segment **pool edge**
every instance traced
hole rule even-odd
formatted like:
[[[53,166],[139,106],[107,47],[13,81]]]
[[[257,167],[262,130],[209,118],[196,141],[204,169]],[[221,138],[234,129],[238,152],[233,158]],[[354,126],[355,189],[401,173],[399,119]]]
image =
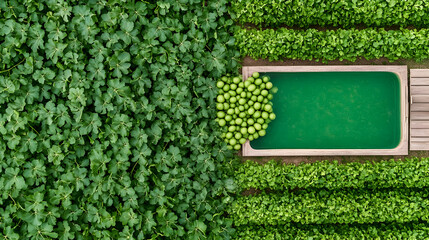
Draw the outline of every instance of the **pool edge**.
[[[243,144],[242,149],[242,156],[316,156],[330,156],[341,155],[345,156],[350,155],[408,155],[408,151],[409,143],[408,139],[409,133],[408,129],[409,123],[409,107],[408,84],[408,69],[406,65],[355,65],[345,66],[337,65],[335,66],[245,66],[242,68],[243,80],[245,80],[254,72],[391,72],[397,75],[400,81],[401,136],[398,146],[392,149],[265,149],[257,150],[252,148],[249,141]]]

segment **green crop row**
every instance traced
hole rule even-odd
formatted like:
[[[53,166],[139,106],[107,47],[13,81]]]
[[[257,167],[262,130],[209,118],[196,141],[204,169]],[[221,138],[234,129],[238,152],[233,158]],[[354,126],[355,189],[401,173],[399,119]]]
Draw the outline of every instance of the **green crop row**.
[[[379,27],[396,25],[397,26],[410,26],[423,27],[429,25],[429,11],[428,4],[420,0],[394,1],[378,0],[338,0],[334,1],[330,0],[292,0],[288,1],[280,0],[257,0],[247,1],[235,0],[231,2],[231,10],[236,16],[238,22],[243,23],[252,23],[260,26],[263,25],[275,26],[282,25],[306,27],[313,25],[326,26],[338,26],[347,27],[361,25]]]
[[[344,30],[344,29],[321,31],[315,29],[299,30],[281,28],[277,30],[270,29],[264,30],[247,29],[237,28],[234,34],[236,39],[236,43],[242,56],[249,56],[255,59],[267,59],[271,60],[288,59],[313,60],[345,60],[354,61],[359,58],[372,59],[386,58],[391,61],[399,59],[413,59],[419,61],[429,58],[429,29],[411,30],[407,29],[393,30],[389,30],[369,28],[361,30],[355,29]]]
[[[420,188],[429,187],[429,158],[411,158],[404,161],[384,161],[373,163],[369,162],[365,163],[357,163],[357,162],[342,164],[335,162],[322,161],[309,164],[294,165],[290,164],[283,164],[273,161],[261,165],[252,161],[248,161],[238,166],[235,172],[236,183],[243,189],[255,188],[260,189],[283,190],[299,188],[325,188],[330,190],[345,188],[368,188],[372,189],[385,188]]]
[[[429,208],[428,189],[418,191],[411,189],[403,189],[391,191],[385,190],[370,191],[364,189],[336,191],[329,191],[321,189],[316,190],[312,189],[280,194],[261,194],[254,196],[240,197],[235,200],[229,210],[230,215],[233,219],[236,226],[251,224],[261,225],[264,224],[273,225],[291,223],[291,222],[305,224],[326,224],[337,223],[342,224],[357,223],[396,222],[401,223],[421,220],[426,221],[429,219]]]
[[[416,223],[399,224],[395,223],[385,224],[356,224],[345,225],[339,224],[307,225],[287,224],[279,226],[259,226],[251,225],[241,226],[237,228],[237,233],[234,239],[241,240],[273,240],[280,239],[285,240],[292,239],[296,240],[301,239],[326,240],[371,239],[405,239],[412,240],[429,239],[429,229],[426,224],[415,222]]]

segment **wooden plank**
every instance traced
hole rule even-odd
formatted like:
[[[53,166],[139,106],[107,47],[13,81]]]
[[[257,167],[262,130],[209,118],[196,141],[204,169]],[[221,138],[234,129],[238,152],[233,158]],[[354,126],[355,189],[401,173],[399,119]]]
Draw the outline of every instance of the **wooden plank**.
[[[429,142],[410,142],[410,150],[414,151],[419,150],[429,150]]]
[[[417,120],[429,120],[429,111],[427,112],[412,112],[410,113],[410,117],[412,121]]]
[[[410,91],[411,95],[429,95],[429,86],[411,86]]]
[[[410,140],[410,141],[415,142],[429,142],[429,136],[427,137],[412,137]]]
[[[412,100],[412,104],[415,103],[429,103],[429,95],[413,95],[411,96]]]
[[[249,67],[244,67],[242,68],[243,76],[243,81],[247,80],[247,79],[249,76]]]
[[[429,77],[427,78],[410,78],[410,84],[413,86],[428,85],[429,85]]]
[[[425,137],[429,136],[429,129],[414,129],[412,128],[410,132],[411,137]]]
[[[429,69],[410,69],[410,76],[411,78],[416,77],[429,77]]]
[[[411,104],[411,112],[425,112],[429,111],[429,103],[415,103]]]
[[[429,128],[429,121],[411,121],[411,128],[420,129],[422,129]]]

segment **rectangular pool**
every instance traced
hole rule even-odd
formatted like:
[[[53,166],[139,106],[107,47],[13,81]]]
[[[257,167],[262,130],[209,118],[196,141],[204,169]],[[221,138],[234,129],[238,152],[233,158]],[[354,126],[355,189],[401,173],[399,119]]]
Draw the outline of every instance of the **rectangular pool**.
[[[305,67],[245,67],[242,74],[245,79],[252,73],[256,71],[269,76],[273,84],[278,88],[278,92],[274,95],[273,108],[278,118],[270,123],[265,136],[244,144],[243,149],[243,156],[329,155],[404,155],[408,153],[407,124],[408,111],[407,107],[408,99],[406,91],[407,87],[407,66],[307,66]]]

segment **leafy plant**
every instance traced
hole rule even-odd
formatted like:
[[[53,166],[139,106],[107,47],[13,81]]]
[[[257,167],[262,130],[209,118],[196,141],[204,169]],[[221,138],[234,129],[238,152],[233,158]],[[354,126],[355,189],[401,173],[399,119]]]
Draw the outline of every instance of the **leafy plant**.
[[[427,189],[417,190],[406,189],[388,190],[377,190],[373,191],[365,189],[344,189],[340,191],[329,191],[322,189],[315,190],[310,189],[291,192],[285,192],[281,194],[272,193],[268,194],[263,193],[255,196],[247,196],[241,197],[235,200],[229,212],[234,220],[234,225],[239,226],[248,224],[261,225],[280,225],[289,223],[312,224],[348,224],[352,223],[369,224],[377,222],[390,222],[405,223],[415,221],[429,221],[429,199],[427,198],[429,193]]]
[[[358,162],[343,164],[325,161],[299,165],[287,164],[271,161],[263,165],[250,161],[237,166],[235,173],[236,182],[242,190],[252,189],[269,190],[265,193],[241,197],[236,200],[229,212],[234,219],[234,223],[237,227],[236,239],[353,239],[361,238],[366,239],[397,239],[401,238],[410,239],[424,239],[429,234],[423,222],[428,221],[427,189],[429,176],[427,170],[429,159],[425,158],[410,158],[403,161],[389,161],[358,163]]]
[[[391,61],[402,59],[412,59],[419,61],[429,58],[429,29],[423,29],[418,30],[414,29],[387,30],[381,29],[368,28],[360,30],[356,29],[343,29],[322,31],[314,29],[298,30],[281,28],[276,30],[270,29],[265,30],[247,29],[238,28],[235,32],[236,44],[239,49],[242,56],[249,56],[255,59],[269,59],[270,61],[282,59],[319,60],[344,60],[355,61],[359,58],[372,59],[386,58]]]
[[[410,239],[414,240],[425,239],[429,238],[429,232],[425,223],[413,222],[406,224],[389,223],[369,224],[314,224],[310,225],[294,224],[259,226],[251,225],[241,226],[237,228],[237,235],[235,239],[246,240],[267,240],[282,239],[286,240],[291,239],[298,240],[302,239],[327,240],[338,239],[338,240],[367,239]]]
[[[236,16],[236,20],[241,24],[250,23],[260,26],[277,26],[281,25],[307,27],[314,25],[323,26],[335,26],[348,27],[362,25],[370,27],[401,26],[427,27],[429,23],[429,17],[427,13],[426,3],[419,0],[398,1],[374,0],[340,0],[333,2],[329,0],[293,0],[289,1],[271,0],[255,0],[249,1],[239,0],[231,1],[231,10]]]
[[[216,79],[228,72],[236,72],[238,52],[234,50],[234,40],[229,33],[233,23],[226,13],[225,0],[217,1],[184,0],[178,1],[66,0],[6,0],[0,2],[0,132],[2,136],[0,140],[0,238],[17,239],[229,239],[233,231],[230,220],[222,213],[233,198],[228,195],[236,189],[229,173],[234,159],[220,137],[221,131],[215,119]]]
[[[429,158],[410,158],[403,161],[388,161],[360,163],[356,162],[344,164],[340,164],[336,162],[321,161],[309,164],[301,164],[297,166],[292,164],[282,164],[274,160],[262,165],[250,160],[238,165],[235,171],[235,177],[237,185],[242,189],[269,189],[277,191],[282,191],[300,188],[325,189],[336,190],[346,188],[363,188],[370,189],[393,188],[425,188],[429,186],[429,173],[427,170],[429,166]]]

